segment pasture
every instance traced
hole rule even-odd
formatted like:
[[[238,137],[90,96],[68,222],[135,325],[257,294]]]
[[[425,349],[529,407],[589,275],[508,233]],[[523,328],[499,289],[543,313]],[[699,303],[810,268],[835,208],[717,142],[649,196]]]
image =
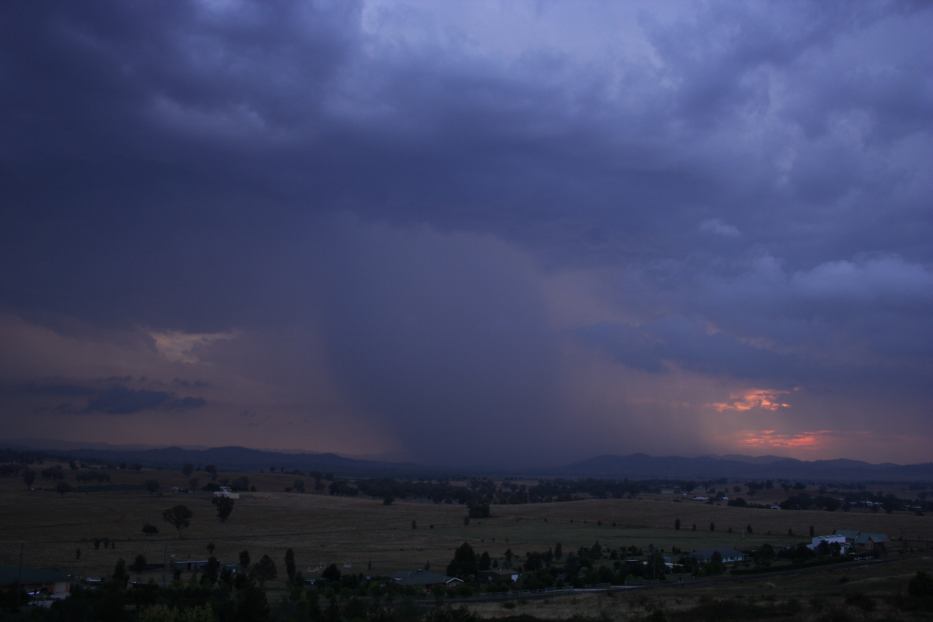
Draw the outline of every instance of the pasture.
[[[459,543],[469,542],[476,551],[501,559],[508,548],[518,557],[562,543],[565,553],[597,542],[609,547],[654,545],[669,552],[673,546],[685,551],[716,546],[748,548],[762,544],[789,545],[807,540],[811,524],[817,534],[844,528],[885,532],[892,538],[891,549],[927,547],[933,540],[933,517],[894,513],[763,510],[704,504],[669,495],[652,495],[644,498],[609,500],[595,499],[557,503],[492,506],[492,517],[464,522],[467,510],[461,505],[399,500],[387,506],[379,499],[285,492],[296,476],[277,473],[247,474],[259,491],[242,494],[226,524],[217,520],[210,493],[172,494],[171,486],[184,486],[187,480],[181,473],[161,470],[114,471],[113,484],[139,489],[57,494],[49,482],[37,481],[38,490],[27,491],[19,479],[0,479],[0,564],[16,565],[21,552],[25,566],[56,566],[79,576],[109,575],[119,557],[130,563],[141,553],[150,562],[174,559],[207,559],[207,543],[215,544],[215,554],[223,563],[235,563],[241,550],[248,550],[253,561],[267,553],[277,564],[282,577],[285,550],[293,548],[299,569],[307,576],[317,575],[327,564],[335,563],[346,573],[378,574],[426,566],[442,573]],[[194,511],[191,526],[180,535],[161,518],[163,510],[179,503]],[[145,479],[159,479],[162,492],[152,495],[141,488]],[[117,548],[94,548],[93,538],[110,538]],[[145,522],[158,526],[159,534],[148,536],[141,532]],[[675,519],[680,519],[681,530],[674,530]],[[196,473],[202,482],[208,481],[204,473]]]

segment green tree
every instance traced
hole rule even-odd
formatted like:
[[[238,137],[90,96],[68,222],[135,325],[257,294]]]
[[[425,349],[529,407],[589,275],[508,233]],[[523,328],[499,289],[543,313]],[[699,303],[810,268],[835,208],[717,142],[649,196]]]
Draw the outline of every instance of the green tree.
[[[241,568],[245,571],[249,568],[251,562],[250,555],[248,550],[244,550],[239,553],[239,564]]]
[[[212,555],[211,555],[208,560],[207,566],[205,570],[205,577],[209,585],[212,585],[217,582],[220,574],[220,563],[218,559]]]
[[[218,473],[217,467],[212,464],[208,464],[210,465],[205,466],[204,470],[211,476],[211,480],[214,481],[217,479]]]
[[[250,583],[243,588],[237,590],[236,597],[236,620],[246,622],[263,622],[269,619],[270,612],[268,602],[265,591],[261,588]]]
[[[678,530],[679,532],[681,525],[681,521],[678,517],[677,519],[676,517],[674,525],[675,530]]]
[[[328,581],[334,582],[339,581],[341,577],[341,573],[339,569],[336,564],[332,563],[325,568],[321,575],[322,578]]]
[[[456,549],[453,559],[447,567],[447,574],[453,576],[461,578],[473,576],[477,573],[478,567],[477,557],[474,550],[468,543],[465,542]]]
[[[209,604],[190,606],[185,606],[181,608],[176,608],[161,604],[147,607],[138,612],[138,622],[215,622],[215,615],[212,608]]]
[[[724,571],[725,567],[723,562],[721,553],[718,551],[714,551],[707,565],[707,572],[710,574],[720,574]]]
[[[125,561],[121,558],[116,562],[112,578],[115,585],[120,588],[125,588],[129,578],[126,567]]]
[[[305,481],[302,479],[295,479],[292,487],[295,492],[301,493],[305,493],[306,489],[305,485]]]
[[[144,555],[138,554],[130,568],[135,572],[140,572],[144,571],[147,565],[147,561]]]
[[[34,482],[36,478],[36,473],[33,469],[26,468],[22,474],[23,481],[27,488],[27,489],[31,489]]]
[[[182,530],[190,525],[190,521],[193,516],[192,512],[187,506],[181,505],[177,505],[167,509],[163,513],[163,519],[170,524],[177,530],[180,539]]]
[[[145,487],[147,491],[151,494],[155,494],[159,490],[160,486],[159,482],[154,479],[150,479],[145,481]]]
[[[72,492],[73,488],[67,482],[63,481],[59,481],[56,485],[56,490],[60,495],[64,495],[65,493]]]
[[[489,570],[491,566],[491,559],[489,553],[484,551],[481,555],[479,559],[478,566],[478,570],[483,571]]]
[[[250,571],[250,575],[259,583],[260,587],[264,586],[265,582],[277,578],[277,571],[274,562],[269,556],[264,554],[260,559],[258,563],[254,565]]]
[[[234,499],[224,496],[219,497],[214,497],[211,502],[216,506],[217,516],[221,522],[226,522],[233,510],[235,505]]]
[[[194,467],[193,465],[189,463],[185,463],[182,467],[182,472],[185,476],[186,477],[190,477],[194,471]]]

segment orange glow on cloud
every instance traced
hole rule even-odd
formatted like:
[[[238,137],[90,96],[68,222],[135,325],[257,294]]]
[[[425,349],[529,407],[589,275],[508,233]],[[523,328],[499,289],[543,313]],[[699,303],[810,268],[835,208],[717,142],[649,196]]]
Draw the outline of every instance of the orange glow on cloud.
[[[731,394],[729,401],[711,403],[711,406],[718,412],[733,411],[744,412],[756,409],[774,411],[791,408],[791,404],[780,400],[780,396],[787,394],[790,391],[771,389],[749,389],[743,393]]]
[[[810,431],[793,434],[779,433],[771,428],[757,431],[743,433],[738,442],[745,447],[758,448],[780,448],[815,449],[824,445],[825,437],[831,433],[827,430]]]

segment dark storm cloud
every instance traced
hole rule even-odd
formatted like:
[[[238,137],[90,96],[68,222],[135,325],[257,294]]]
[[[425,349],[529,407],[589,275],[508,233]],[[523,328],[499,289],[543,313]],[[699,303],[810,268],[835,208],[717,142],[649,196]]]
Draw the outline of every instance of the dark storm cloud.
[[[81,412],[86,414],[97,413],[127,415],[149,410],[158,409],[169,411],[180,411],[196,409],[204,406],[206,402],[202,398],[186,397],[179,397],[170,392],[139,389],[132,389],[124,387],[111,387],[100,392],[91,398],[86,406]]]
[[[84,397],[96,394],[96,390],[90,387],[80,385],[51,383],[29,382],[6,388],[4,393],[61,397]]]
[[[65,381],[34,381],[0,387],[0,398],[6,400],[20,398],[58,399],[69,398],[77,401],[59,403],[56,407],[56,412],[76,414],[92,414],[96,413],[126,415],[152,410],[173,411],[193,410],[205,406],[207,402],[203,398],[188,396],[180,396],[173,392],[130,387],[113,381],[132,381],[132,378],[120,379],[111,378],[103,381],[94,381],[89,384],[72,383]]]
[[[203,333],[252,329],[276,334],[255,379],[301,385],[302,371],[320,367],[358,413],[397,424],[402,443],[415,454],[442,459],[453,444],[434,442],[447,431],[470,446],[482,442],[482,425],[499,425],[506,440],[536,426],[552,447],[571,418],[560,395],[565,339],[636,370],[662,375],[673,369],[763,385],[834,390],[866,386],[912,407],[928,402],[933,358],[933,215],[928,161],[933,160],[933,57],[928,40],[933,14],[924,4],[828,2],[596,6],[599,19],[574,32],[581,15],[573,5],[544,5],[532,14],[560,36],[539,42],[519,4],[494,9],[508,40],[475,26],[470,10],[494,11],[482,4],[399,7],[349,2],[7,3],[0,8],[0,162],[4,196],[0,262],[0,305],[57,327],[69,316],[99,327]],[[154,383],[87,395],[95,413],[197,408],[203,401],[162,390]],[[555,326],[546,279],[566,271],[586,273],[599,300],[562,301],[580,312],[565,326]],[[167,376],[162,386],[187,392],[208,386]],[[602,40],[599,21],[614,25]]]

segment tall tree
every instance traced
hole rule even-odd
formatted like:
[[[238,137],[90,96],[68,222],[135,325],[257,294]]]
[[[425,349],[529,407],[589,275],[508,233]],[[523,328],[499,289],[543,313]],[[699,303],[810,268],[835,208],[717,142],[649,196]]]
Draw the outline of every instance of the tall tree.
[[[36,474],[34,470],[28,468],[23,471],[22,477],[27,489],[31,489],[34,482],[36,478]]]
[[[264,554],[260,559],[259,562],[252,567],[250,574],[260,585],[261,588],[266,581],[275,579],[277,575],[276,567],[273,561],[269,556]]]
[[[235,504],[234,499],[224,496],[222,497],[214,497],[212,502],[216,507],[218,519],[222,522],[226,522],[233,510]]]
[[[341,573],[339,569],[336,565],[332,563],[325,568],[321,575],[323,579],[334,582],[339,581],[341,577]]]
[[[447,567],[447,574],[453,576],[461,578],[466,577],[473,576],[477,573],[478,567],[477,557],[474,550],[468,543],[465,542],[456,549],[453,559]]]
[[[182,472],[185,476],[186,477],[190,477],[191,475],[194,471],[194,467],[193,465],[189,463],[185,463],[182,468]]]
[[[186,528],[190,525],[190,521],[193,516],[192,512],[187,506],[181,505],[177,505],[163,511],[163,519],[177,529],[179,539],[181,536],[182,529]]]
[[[129,577],[126,567],[125,561],[121,557],[116,563],[112,577],[114,584],[122,589],[126,587]]]

